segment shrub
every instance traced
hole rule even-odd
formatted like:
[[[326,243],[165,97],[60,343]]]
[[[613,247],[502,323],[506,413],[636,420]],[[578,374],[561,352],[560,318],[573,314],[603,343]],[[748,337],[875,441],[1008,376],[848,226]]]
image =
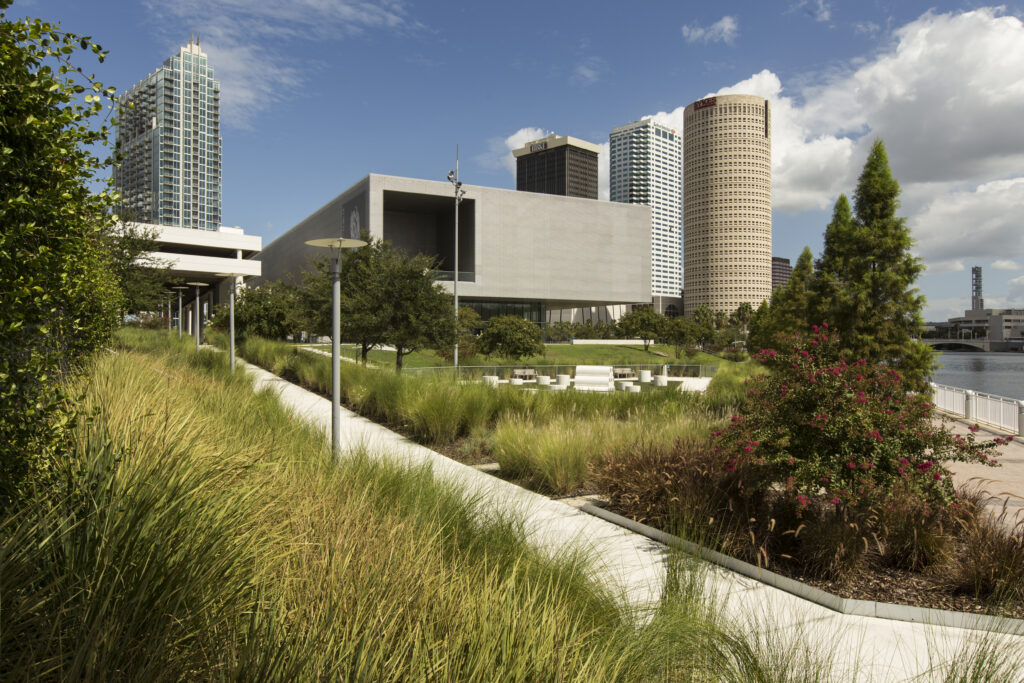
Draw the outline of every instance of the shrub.
[[[504,358],[517,359],[544,354],[544,348],[541,338],[540,328],[532,322],[516,316],[498,316],[490,319],[486,328],[479,337],[479,350],[488,355],[496,355]]]
[[[793,336],[791,348],[781,351],[763,350],[758,357],[773,370],[770,374],[750,379],[741,414],[733,417],[730,425],[717,436],[715,446],[727,470],[745,462],[751,471],[747,486],[758,488],[780,487],[804,507],[814,501],[865,508],[898,484],[932,504],[945,505],[954,499],[950,473],[940,463],[947,461],[990,462],[986,452],[995,444],[976,444],[973,435],[961,438],[933,424],[932,405],[926,396],[908,394],[900,375],[894,370],[866,364],[863,360],[849,362],[841,356],[836,337],[825,327],[805,337]]]

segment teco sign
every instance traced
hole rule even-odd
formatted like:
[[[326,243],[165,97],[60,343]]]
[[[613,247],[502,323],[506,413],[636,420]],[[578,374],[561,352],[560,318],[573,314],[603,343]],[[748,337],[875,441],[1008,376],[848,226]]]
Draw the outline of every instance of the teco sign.
[[[530,144],[530,152],[534,152],[543,150],[547,149],[547,142],[539,142],[541,143]]]
[[[711,97],[695,102],[694,105],[694,110],[700,110],[702,109],[716,106],[717,101],[717,97]]]

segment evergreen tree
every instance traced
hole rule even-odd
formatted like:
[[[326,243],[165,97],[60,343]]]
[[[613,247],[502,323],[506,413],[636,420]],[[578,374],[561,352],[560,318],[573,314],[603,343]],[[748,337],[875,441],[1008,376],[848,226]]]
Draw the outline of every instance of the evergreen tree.
[[[640,338],[643,342],[644,350],[648,352],[651,341],[660,337],[666,320],[665,316],[657,312],[649,306],[635,307],[619,319],[618,324],[620,330],[624,337],[631,338]]]
[[[759,308],[759,314],[752,323],[748,340],[749,348],[753,351],[776,347],[776,337],[780,334],[806,331],[812,323],[815,307],[811,288],[813,276],[813,257],[809,247],[805,247],[794,268],[791,276],[786,285],[773,291],[770,302],[763,312]]]
[[[849,201],[842,195],[837,202],[832,220],[825,233],[825,248],[816,269],[815,288],[818,301],[816,322],[829,322],[839,335],[840,343],[852,356],[874,363],[885,363],[901,372],[912,389],[923,389],[932,364],[930,349],[919,341],[922,330],[921,311],[925,300],[912,285],[923,269],[921,261],[910,253],[913,241],[905,219],[897,217],[899,185],[891,173],[884,144],[876,139],[854,192],[854,215],[850,214]]]

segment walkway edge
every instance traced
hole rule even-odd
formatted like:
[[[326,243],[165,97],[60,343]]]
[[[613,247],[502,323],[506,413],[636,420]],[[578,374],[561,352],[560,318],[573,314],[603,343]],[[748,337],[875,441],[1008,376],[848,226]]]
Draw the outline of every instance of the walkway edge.
[[[586,502],[580,509],[585,512],[644,536],[670,547],[682,550],[699,558],[842,614],[951,627],[1013,635],[1024,635],[1024,620],[963,612],[908,606],[891,603],[844,598],[707,548]]]

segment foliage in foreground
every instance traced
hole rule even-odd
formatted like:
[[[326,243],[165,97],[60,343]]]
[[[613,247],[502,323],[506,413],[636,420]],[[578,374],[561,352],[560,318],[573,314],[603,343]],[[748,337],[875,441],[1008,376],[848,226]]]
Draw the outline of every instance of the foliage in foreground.
[[[106,191],[94,195],[87,185],[110,163],[95,157],[91,147],[105,143],[109,130],[107,124],[92,125],[113,92],[87,76],[72,62],[78,52],[93,52],[101,62],[106,54],[88,38],[64,32],[55,25],[36,19],[10,21],[5,14],[10,0],[0,0],[0,253],[0,509],[21,495],[30,481],[44,470],[55,450],[61,447],[71,415],[64,407],[60,384],[63,377],[108,338],[117,321],[121,297],[98,236],[108,226],[112,197]]]
[[[640,628],[609,594],[587,579],[587,565],[577,554],[560,552],[558,559],[544,560],[526,546],[516,520],[483,515],[471,500],[424,469],[403,469],[357,453],[332,463],[322,433],[286,416],[271,394],[254,394],[242,375],[230,376],[222,353],[194,352],[171,336],[133,332],[121,335],[121,344],[148,348],[146,355],[127,351],[101,358],[84,389],[95,419],[78,430],[78,459],[65,463],[66,496],[42,495],[0,526],[0,602],[5,607],[0,639],[5,677],[107,680],[222,679],[297,680],[769,680],[812,671],[811,681],[829,677],[829,651],[782,637],[763,639],[727,622],[703,595],[703,575],[674,571],[663,603]]]
[[[951,475],[942,462],[990,462],[987,454],[995,443],[976,444],[973,434],[963,438],[935,425],[930,397],[910,393],[899,372],[844,355],[837,335],[826,326],[807,335],[791,337],[781,351],[763,350],[758,357],[772,372],[751,379],[741,412],[718,437],[714,445],[726,468],[743,470],[746,488],[766,490],[780,485],[800,507],[815,502],[858,507],[891,491],[898,484],[933,505],[949,504],[953,491]]]

